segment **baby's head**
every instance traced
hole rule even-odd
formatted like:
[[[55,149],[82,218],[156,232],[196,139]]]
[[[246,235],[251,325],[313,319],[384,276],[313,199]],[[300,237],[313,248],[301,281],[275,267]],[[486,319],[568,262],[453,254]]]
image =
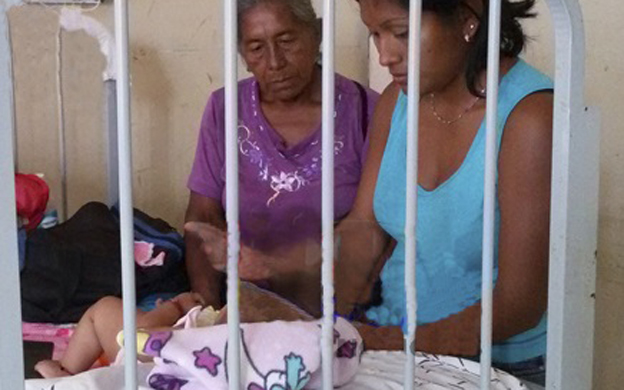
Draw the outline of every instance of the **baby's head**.
[[[240,323],[247,323],[268,322],[280,320],[283,321],[311,321],[315,319],[299,307],[274,293],[264,289],[260,288],[253,284],[248,282],[241,282],[239,290],[240,301],[239,305],[240,319]],[[215,324],[223,324],[227,322],[227,305],[219,313]]]
[[[200,306],[205,307],[205,302],[201,295],[197,293],[193,292],[185,292],[178,295],[171,299],[172,302],[177,305],[184,314],[188,313],[193,307]]]

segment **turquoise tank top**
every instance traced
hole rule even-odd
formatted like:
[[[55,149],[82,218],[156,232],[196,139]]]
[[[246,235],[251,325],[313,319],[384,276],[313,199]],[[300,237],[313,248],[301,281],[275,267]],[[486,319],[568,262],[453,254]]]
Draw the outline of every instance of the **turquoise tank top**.
[[[428,191],[418,185],[417,259],[418,324],[424,324],[438,321],[477,303],[481,297],[483,208],[484,190],[483,185],[485,158],[485,123],[482,123],[461,166],[452,176],[434,190]],[[404,236],[405,216],[407,96],[400,91],[393,115],[390,132],[381,164],[374,197],[374,211],[379,224],[398,242],[395,250],[381,272],[383,303],[366,311],[368,318],[381,325],[404,325],[406,321],[405,311],[404,272],[405,240]],[[498,141],[499,149],[505,124],[514,107],[525,97],[535,92],[554,88],[551,80],[520,59],[502,79],[499,90],[498,115]],[[494,362],[513,363],[544,355],[546,350],[546,314],[535,328],[493,346],[492,356]],[[495,220],[497,244],[500,216],[499,205],[497,201]],[[495,283],[498,269],[496,249],[494,279]]]

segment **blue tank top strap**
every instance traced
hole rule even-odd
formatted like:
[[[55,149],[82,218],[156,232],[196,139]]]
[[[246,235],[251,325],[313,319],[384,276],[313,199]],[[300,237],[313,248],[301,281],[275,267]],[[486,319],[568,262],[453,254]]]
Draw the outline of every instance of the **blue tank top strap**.
[[[500,147],[504,128],[510,115],[519,102],[530,95],[537,92],[553,90],[553,81],[547,76],[538,71],[520,58],[517,63],[513,66],[503,78],[501,82],[500,90],[505,92],[499,95],[498,108],[498,145],[500,151]],[[514,88],[507,88],[512,85]]]

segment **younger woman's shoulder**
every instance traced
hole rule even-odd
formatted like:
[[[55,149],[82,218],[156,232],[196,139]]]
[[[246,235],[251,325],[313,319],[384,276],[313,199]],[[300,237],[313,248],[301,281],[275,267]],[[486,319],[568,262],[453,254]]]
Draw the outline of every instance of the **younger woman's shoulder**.
[[[538,134],[542,137],[551,138],[553,119],[553,109],[554,97],[552,91],[548,90],[536,91],[524,97],[514,108],[510,115],[506,125],[506,132],[520,132],[527,135],[534,133],[536,137]]]
[[[390,121],[399,96],[401,92],[401,89],[399,85],[393,82],[391,82],[384,90],[380,96],[379,100],[377,104],[376,112],[376,116],[380,119],[386,121]]]
[[[505,133],[512,132],[519,132],[521,137],[536,137],[549,138],[552,129],[553,109],[553,81],[543,73],[521,59],[517,59],[513,66],[504,77],[502,104],[507,106],[510,110],[505,126]]]

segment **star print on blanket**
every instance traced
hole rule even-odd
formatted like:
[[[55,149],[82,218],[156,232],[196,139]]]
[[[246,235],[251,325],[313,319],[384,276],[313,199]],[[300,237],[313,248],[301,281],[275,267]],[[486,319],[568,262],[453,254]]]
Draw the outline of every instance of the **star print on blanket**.
[[[241,388],[248,390],[289,390],[320,389],[322,379],[320,374],[321,364],[320,342],[321,332],[318,321],[309,322],[299,321],[291,322],[276,321],[241,325]],[[149,375],[147,381],[151,388],[158,390],[198,390],[202,389],[223,390],[228,389],[227,374],[227,324],[209,327],[183,329],[165,332],[153,332],[139,339],[145,342],[140,348],[141,353],[154,357],[155,366]],[[349,382],[356,374],[363,348],[361,337],[355,328],[344,319],[337,318],[334,328],[334,386],[341,386]]]
[[[205,347],[199,351],[194,351],[192,355],[196,356],[195,367],[199,369],[206,369],[213,377],[217,375],[218,371],[217,367],[221,364],[222,360],[218,355],[212,353],[209,347]]]

